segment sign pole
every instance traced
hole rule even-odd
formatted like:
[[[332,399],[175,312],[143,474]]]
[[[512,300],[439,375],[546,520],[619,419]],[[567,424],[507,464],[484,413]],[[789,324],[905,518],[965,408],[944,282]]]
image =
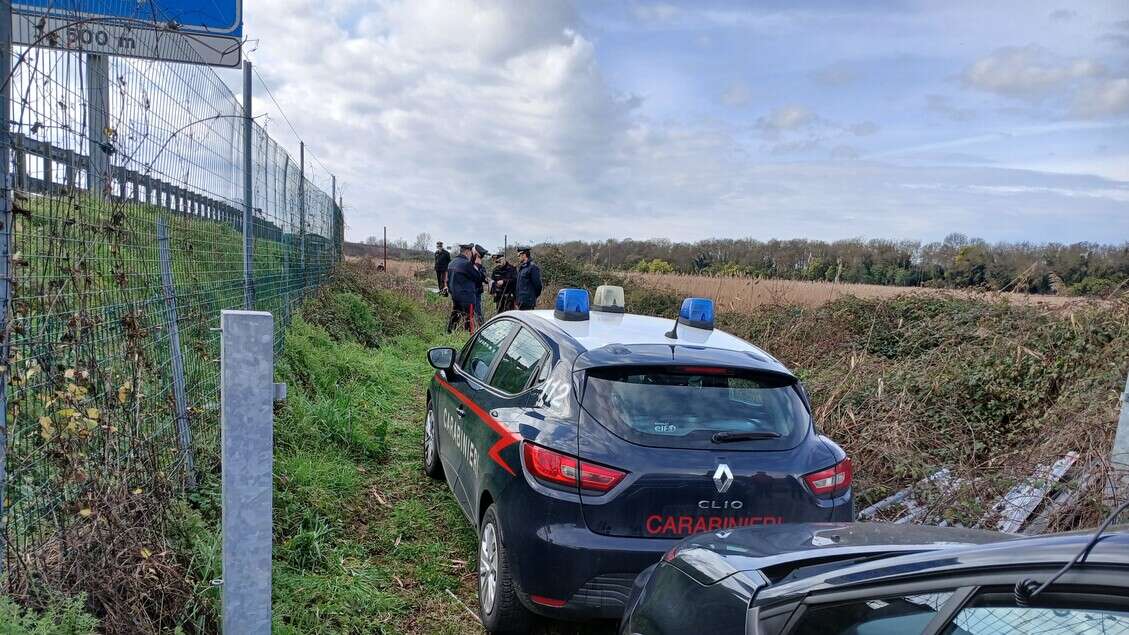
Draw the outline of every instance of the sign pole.
[[[106,132],[109,121],[109,70],[108,57],[104,55],[86,54],[86,65],[88,144],[87,185],[91,196],[99,200],[108,198],[107,180],[109,173],[109,156],[105,148],[107,141]]]
[[[243,222],[244,309],[252,311],[254,302],[253,279],[253,235],[252,196],[253,192],[252,141],[252,66],[250,61],[243,61],[243,108],[244,112],[243,131],[243,197],[244,201]]]

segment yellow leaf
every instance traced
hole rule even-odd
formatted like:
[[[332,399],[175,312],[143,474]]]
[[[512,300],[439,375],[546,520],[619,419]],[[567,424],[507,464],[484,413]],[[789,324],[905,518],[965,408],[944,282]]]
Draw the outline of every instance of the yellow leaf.
[[[100,411],[96,408],[88,408],[86,411],[86,415],[89,419],[96,420],[100,419]]]
[[[143,489],[139,487],[135,489],[131,492],[135,495],[138,495],[142,493]]]
[[[92,513],[92,509],[88,508],[84,508],[79,511],[79,515],[82,517],[87,518],[91,516],[93,512]]]
[[[148,548],[142,548],[140,551],[141,556],[145,559],[147,559],[151,557],[152,553]]]
[[[65,369],[64,376],[67,379],[73,379],[75,376],[75,371],[73,368]]]
[[[126,381],[118,390],[118,399],[121,404],[125,404],[128,399],[129,395],[132,391],[132,386],[131,381]]]
[[[78,415],[77,411],[72,408],[63,408],[58,411],[58,415],[65,418],[72,418]]]

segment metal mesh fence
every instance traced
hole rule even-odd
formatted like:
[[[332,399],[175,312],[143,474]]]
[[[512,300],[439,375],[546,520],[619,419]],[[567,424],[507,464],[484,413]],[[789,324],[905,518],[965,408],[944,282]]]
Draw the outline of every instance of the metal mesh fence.
[[[194,468],[218,461],[219,314],[244,305],[243,222],[243,114],[240,101],[215,70],[201,66],[91,55],[82,52],[15,47],[10,82],[13,206],[7,402],[6,471],[3,525],[10,581],[58,564],[77,525],[99,513],[107,491],[171,491],[192,484]],[[253,187],[253,306],[276,315],[276,346],[295,306],[324,280],[341,254],[343,219],[335,200],[312,183],[313,176],[257,123],[252,128],[250,165]]]

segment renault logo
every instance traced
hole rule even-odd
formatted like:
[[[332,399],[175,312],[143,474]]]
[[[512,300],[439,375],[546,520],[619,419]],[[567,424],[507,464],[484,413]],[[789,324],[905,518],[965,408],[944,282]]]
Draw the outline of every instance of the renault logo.
[[[723,494],[727,492],[731,485],[734,479],[733,475],[727,464],[720,463],[713,475],[713,480],[718,492]]]

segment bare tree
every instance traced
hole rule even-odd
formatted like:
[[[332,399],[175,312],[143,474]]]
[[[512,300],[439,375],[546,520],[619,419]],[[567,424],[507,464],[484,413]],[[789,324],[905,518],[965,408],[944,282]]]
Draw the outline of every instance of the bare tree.
[[[421,251],[428,251],[431,240],[431,235],[426,232],[421,232],[416,235],[415,240],[412,246],[414,250]]]

